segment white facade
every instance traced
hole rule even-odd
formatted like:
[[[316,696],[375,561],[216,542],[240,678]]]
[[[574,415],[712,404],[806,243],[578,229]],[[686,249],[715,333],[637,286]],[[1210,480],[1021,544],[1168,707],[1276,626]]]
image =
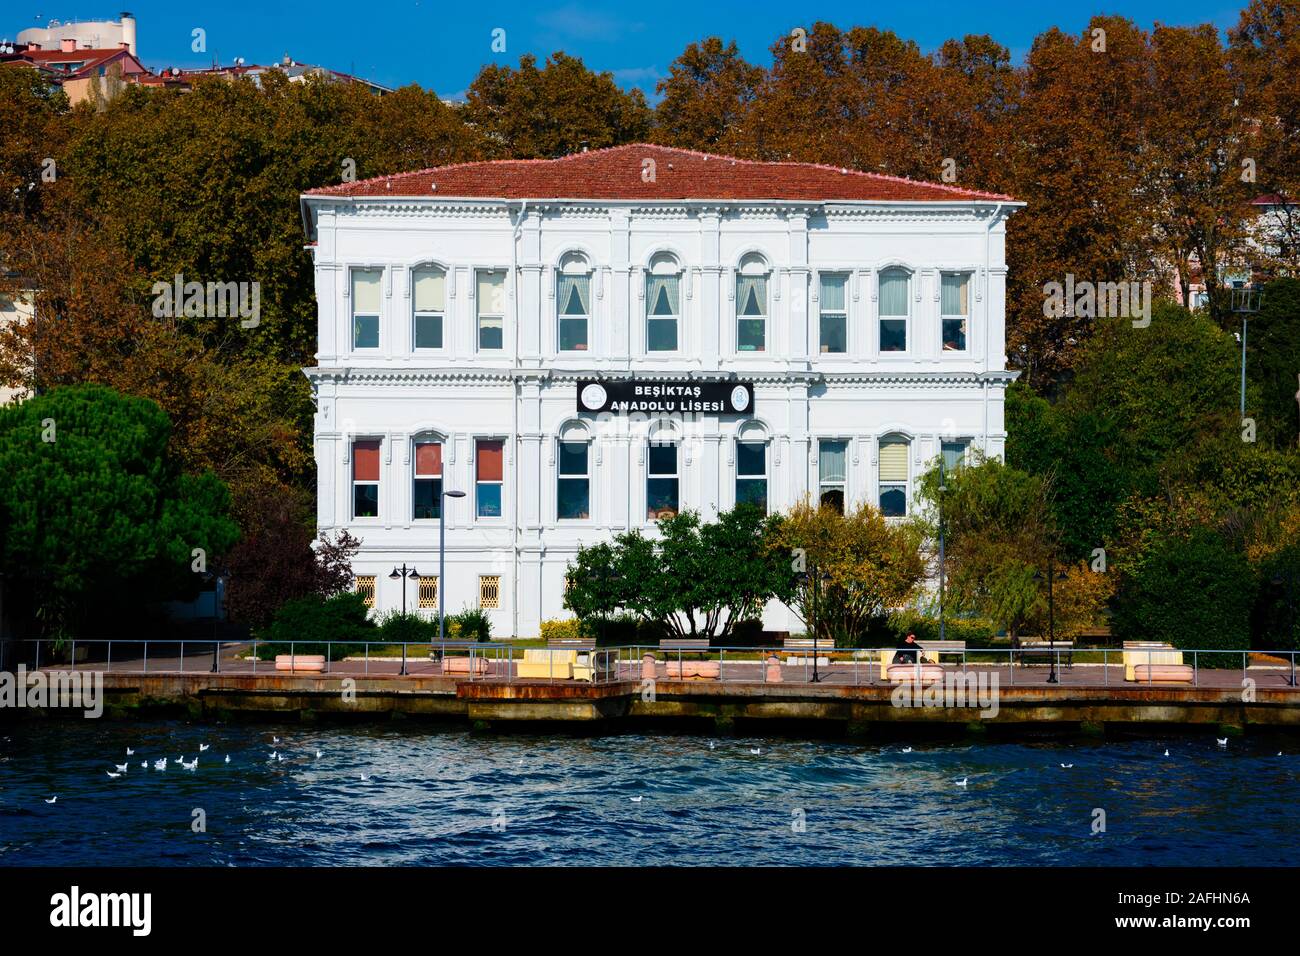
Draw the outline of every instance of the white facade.
[[[1019,203],[988,200],[934,201],[522,200],[313,195],[303,197],[313,247],[319,315],[318,366],[306,370],[314,391],[319,529],[348,529],[364,543],[353,570],[375,579],[377,610],[401,608],[403,583],[388,577],[403,562],[429,577],[437,574],[439,521],[415,517],[416,465],[432,470],[433,453],[416,451],[418,441],[440,442],[443,488],[467,492],[446,506],[446,612],[479,605],[483,577],[499,577],[498,606],[490,610],[494,636],[536,636],[541,620],[562,617],[565,569],[577,548],[634,527],[653,532],[648,498],[671,486],[647,482],[675,466],[679,507],[710,517],[736,503],[739,441],[749,481],[764,480],[768,509],[778,512],[841,481],[847,501],[875,503],[901,479],[909,509],[914,481],[948,442],[968,442],[998,456],[1004,449],[1005,329],[1005,220]],[[731,380],[753,383],[753,413],[651,421],[642,416],[593,416],[577,410],[578,379]],[[658,301],[676,286],[676,348],[651,351],[647,291]],[[560,501],[561,458],[573,481],[584,449],[561,442],[585,443],[588,507],[579,507],[582,475]],[[378,490],[361,489],[363,502],[377,500],[377,516],[358,517],[356,476],[369,477],[377,447]],[[764,614],[767,629],[788,630],[796,619],[775,604]],[[881,308],[901,315],[905,348],[887,351],[899,325],[881,326]],[[418,304],[424,344],[437,343],[429,322],[441,323],[441,347],[416,347]],[[585,312],[585,322],[560,328],[564,306]],[[501,442],[502,474],[498,493],[492,475],[495,443]],[[500,495],[500,515],[479,515],[481,502]],[[487,271],[503,274],[499,298],[485,279]],[[650,441],[670,441],[674,451],[650,454]],[[737,314],[755,310],[767,312],[742,327]],[[406,583],[408,608],[417,605],[417,586]],[[762,332],[763,350],[742,348]],[[662,324],[653,339],[670,344]],[[560,518],[564,506],[583,517]],[[499,311],[501,349],[494,345]]]

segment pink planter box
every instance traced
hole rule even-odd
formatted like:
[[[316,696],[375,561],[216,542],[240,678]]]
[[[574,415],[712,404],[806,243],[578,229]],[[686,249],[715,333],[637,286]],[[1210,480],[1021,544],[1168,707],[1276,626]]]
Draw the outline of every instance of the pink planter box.
[[[294,655],[277,655],[275,659],[275,670],[280,671],[324,672],[325,667],[325,655],[308,655],[296,654]]]
[[[1192,666],[1183,664],[1137,664],[1134,668],[1135,681],[1139,683],[1160,684],[1181,684],[1192,683],[1194,674]]]
[[[443,674],[465,674],[484,675],[489,672],[489,662],[483,657],[444,657],[441,663],[441,670]]]
[[[697,661],[682,660],[684,661],[668,661],[666,665],[668,678],[685,679],[720,679],[720,662],[711,660]]]
[[[940,665],[923,663],[919,665],[913,664],[890,664],[887,672],[889,681],[893,683],[918,682],[924,685],[943,681],[944,669]]]

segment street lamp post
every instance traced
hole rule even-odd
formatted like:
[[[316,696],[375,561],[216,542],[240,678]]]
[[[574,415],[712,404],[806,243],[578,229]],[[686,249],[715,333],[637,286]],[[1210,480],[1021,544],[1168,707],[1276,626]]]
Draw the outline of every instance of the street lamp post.
[[[444,608],[445,554],[445,518],[446,498],[460,498],[465,497],[465,492],[457,490],[441,490],[439,500],[439,573],[437,582],[440,654],[441,645],[445,643],[445,612]]]
[[[1241,316],[1241,332],[1240,405],[1240,418],[1245,419],[1246,403],[1246,363],[1248,320],[1250,314],[1259,313],[1262,302],[1262,293],[1257,286],[1231,289],[1230,297],[1231,311]]]
[[[404,563],[400,569],[395,567],[388,577],[393,580],[402,580],[402,614],[404,618],[407,611],[406,601],[407,583],[408,578],[418,581],[420,576],[414,567],[407,567]],[[402,657],[399,675],[403,676],[407,675],[407,645],[403,641],[402,648]]]
[[[800,575],[801,579],[811,587],[812,620],[811,624],[812,638],[813,673],[809,682],[820,682],[821,678],[819,673],[818,660],[819,629],[820,621],[818,610],[818,598],[819,582],[829,581],[829,575],[817,569],[810,571],[805,571]]]
[[[939,638],[941,642],[945,640],[945,616],[944,612],[945,594],[945,529],[942,502],[946,490],[944,461],[941,453],[939,463],[938,511],[939,525]]]
[[[1049,646],[1050,668],[1047,683],[1060,683],[1057,671],[1054,645],[1055,641],[1054,601],[1053,583],[1056,578],[1065,579],[1065,572],[1057,572],[1055,568],[1055,559],[1054,552],[1049,551],[1048,558],[1047,575],[1049,610]],[[1042,572],[1035,572],[1034,580],[1042,580]]]

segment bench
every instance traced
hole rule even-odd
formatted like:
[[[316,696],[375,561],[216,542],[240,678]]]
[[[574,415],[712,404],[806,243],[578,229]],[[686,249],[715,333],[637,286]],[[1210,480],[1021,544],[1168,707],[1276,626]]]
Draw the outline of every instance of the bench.
[[[483,657],[444,657],[441,662],[441,672],[445,674],[486,675],[489,671],[489,661]]]
[[[710,648],[710,643],[708,639],[689,639],[667,638],[659,641],[659,650],[664,651],[693,652],[707,652]]]
[[[516,677],[523,678],[560,679],[566,680],[572,679],[574,666],[577,662],[579,651],[572,649],[549,648],[525,648],[523,659],[516,664]]]
[[[942,663],[941,654],[952,654],[965,653],[967,643],[963,640],[931,640],[923,643],[917,640],[916,645],[921,652],[921,661],[936,664]],[[893,664],[896,653],[906,652],[907,648],[880,649],[880,676],[882,680],[889,680],[889,668]]]
[[[562,638],[549,638],[547,642],[547,648],[585,650],[590,650],[596,646],[596,640],[589,638],[579,638],[566,637]]]
[[[923,685],[942,682],[944,678],[944,669],[940,665],[933,663],[923,663],[917,664],[900,663],[889,665],[884,678],[892,683],[919,683]]]
[[[1072,667],[1072,655],[1074,644],[1073,640],[1042,641],[1022,641],[1017,649],[1020,659],[1020,664],[1024,667],[1027,663],[1026,656],[1043,657],[1045,661],[1050,663],[1053,657],[1059,662],[1063,654],[1065,659],[1065,666]]]
[[[1166,665],[1183,665],[1183,653],[1166,642],[1125,641],[1122,646],[1122,656],[1124,668],[1124,680],[1129,681],[1137,681],[1136,668],[1141,665],[1161,666]]]
[[[815,644],[813,638],[805,636],[798,637],[786,637],[782,643],[782,650],[786,652],[805,651],[817,651],[817,665],[822,666],[829,666],[830,662],[829,654],[837,649],[833,640],[817,638]],[[796,664],[805,663],[805,658],[792,655],[786,659],[788,664]],[[821,652],[825,652],[827,656],[822,656]]]
[[[325,655],[311,655],[295,654],[293,655],[277,655],[275,659],[275,670],[280,671],[323,672],[325,668]]]
[[[1144,664],[1136,664],[1134,671],[1134,680],[1139,683],[1153,685],[1190,684],[1194,679],[1194,673],[1191,665],[1179,664]]]
[[[667,678],[671,679],[694,680],[718,680],[721,676],[721,665],[719,660],[689,660],[679,661],[671,660],[666,663]]]

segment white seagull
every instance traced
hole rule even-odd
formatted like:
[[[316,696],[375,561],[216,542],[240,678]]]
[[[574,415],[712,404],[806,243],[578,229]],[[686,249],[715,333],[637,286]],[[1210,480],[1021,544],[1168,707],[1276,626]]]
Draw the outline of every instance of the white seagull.
[[[128,765],[124,763],[120,765],[115,765],[116,769],[119,773],[124,773],[128,770]]]
[[[316,759],[321,759],[323,756],[323,752],[320,750],[316,750],[315,755]]]
[[[119,778],[122,774],[120,773],[106,772],[108,777],[111,779],[115,779]]]
[[[957,787],[966,787],[968,782],[968,777],[963,777],[963,778],[955,782]]]
[[[1060,763],[1060,767],[1064,769],[1068,769],[1073,768],[1074,764],[1072,763],[1067,764],[1065,763]]]
[[[55,803],[58,799],[57,795],[43,802],[51,805]]]
[[[761,748],[751,748],[749,752],[754,755],[759,755],[761,752]]]
[[[210,749],[208,744],[200,744],[199,749],[200,753],[205,752]]]
[[[902,749],[902,753],[909,753],[913,752],[913,748],[909,746]]]
[[[182,768],[188,771],[193,771],[197,768],[198,762],[198,758],[197,756],[189,763],[182,762],[181,764]]]
[[[167,758],[161,758],[155,762],[154,767],[155,771],[165,771],[167,764]]]
[[[274,761],[279,757],[278,752],[272,752],[268,759],[270,761]]]
[[[127,747],[126,750],[126,756],[130,756],[134,755],[135,751],[131,748]]]
[[[1169,750],[1166,748],[1163,754],[1163,756],[1167,757],[1170,756]]]
[[[142,761],[141,766],[142,769],[147,769],[148,767],[148,761]]]
[[[370,779],[368,775],[364,773],[360,773],[360,780],[363,782],[367,781]]]
[[[226,754],[224,763],[228,764],[230,763],[230,759],[231,759],[229,755],[227,755]]]
[[[273,744],[274,744],[278,745],[280,742],[280,738],[276,737],[273,737]]]
[[[1228,743],[1228,738],[1216,738],[1217,744],[1221,747],[1227,747]]]
[[[634,796],[630,798],[631,802],[636,803],[642,802],[643,796]]]

